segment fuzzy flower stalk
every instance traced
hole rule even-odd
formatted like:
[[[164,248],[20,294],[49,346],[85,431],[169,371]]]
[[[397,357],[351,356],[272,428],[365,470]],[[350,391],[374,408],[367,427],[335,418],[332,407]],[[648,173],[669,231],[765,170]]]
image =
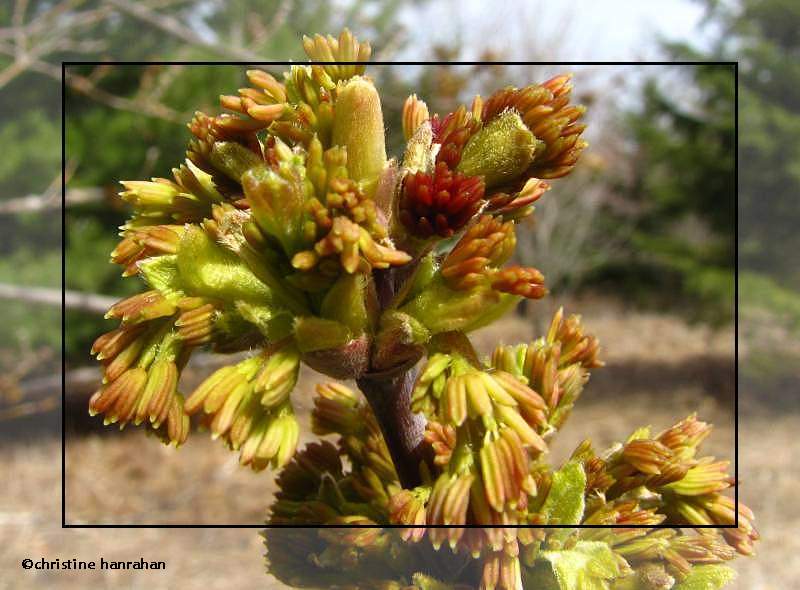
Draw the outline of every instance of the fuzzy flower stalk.
[[[246,71],[247,86],[220,99],[224,114],[196,113],[188,126],[192,136],[185,157],[168,178],[124,182],[121,196],[134,210],[110,259],[148,286],[145,291],[113,306],[106,315],[120,323],[95,341],[92,351],[103,366],[103,384],[90,400],[90,413],[110,424],[141,426],[177,447],[199,426],[238,454],[240,463],[254,470],[276,469],[278,489],[267,523],[285,525],[328,525],[319,529],[270,529],[265,533],[269,572],[291,586],[437,590],[458,588],[596,590],[721,588],[734,574],[723,564],[739,554],[750,555],[758,537],[750,510],[732,500],[728,463],[699,453],[712,427],[691,415],[659,434],[642,427],[612,448],[597,452],[587,440],[560,466],[549,462],[548,445],[572,412],[593,370],[603,367],[597,340],[586,332],[579,316],[557,311],[546,334],[526,344],[498,345],[488,358],[478,358],[468,334],[495,321],[522,301],[546,296],[546,279],[538,269],[514,265],[515,228],[556,180],[571,173],[585,147],[582,107],[573,105],[568,74],[522,88],[508,87],[444,114],[434,113],[414,94],[405,101],[401,123],[407,144],[399,160],[387,156],[380,94],[364,70],[371,48],[345,30],[339,37],[304,37],[303,45],[311,63],[293,65],[280,79],[262,70]],[[296,388],[303,363],[331,379],[317,388],[310,428],[323,439],[297,451],[301,428],[292,402],[311,393]],[[190,392],[180,388],[180,375],[193,352],[205,348],[238,355]]]

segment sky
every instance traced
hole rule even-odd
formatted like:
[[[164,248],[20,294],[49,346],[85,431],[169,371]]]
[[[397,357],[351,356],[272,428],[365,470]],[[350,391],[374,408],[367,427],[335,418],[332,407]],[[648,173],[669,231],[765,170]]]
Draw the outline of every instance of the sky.
[[[499,52],[494,59],[526,61],[655,61],[667,59],[659,50],[659,39],[686,41],[699,48],[707,47],[708,34],[700,26],[704,13],[702,2],[687,0],[572,0],[565,2],[550,0],[431,0],[419,6],[406,7],[401,16],[409,35],[409,43],[392,59],[431,60],[431,49],[440,43],[462,46],[462,60],[482,60],[481,52],[488,46]],[[665,83],[668,95],[675,79],[687,73],[679,68],[650,65],[615,66],[517,66],[521,73],[527,67],[528,74],[516,77],[528,81],[540,81],[565,71],[573,72],[575,89],[600,90],[591,110],[594,129],[601,129],[599,122],[623,109],[635,107],[641,95],[639,88],[646,78],[655,76]]]
[[[407,50],[418,55],[421,49],[452,38],[460,32],[465,46],[472,37],[480,42],[488,42],[525,60],[525,47],[535,46],[528,59],[596,60],[633,60],[658,59],[655,40],[659,35],[674,39],[703,39],[697,27],[703,17],[703,6],[700,2],[685,0],[572,0],[568,2],[533,0],[435,0],[422,6],[407,8],[403,18],[407,24],[412,42]]]

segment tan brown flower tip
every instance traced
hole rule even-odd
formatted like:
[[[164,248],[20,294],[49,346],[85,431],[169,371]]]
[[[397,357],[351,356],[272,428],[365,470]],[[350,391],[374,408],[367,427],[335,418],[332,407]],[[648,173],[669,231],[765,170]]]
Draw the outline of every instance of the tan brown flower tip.
[[[173,362],[156,360],[148,369],[137,367],[127,370],[115,380],[104,386],[90,398],[89,409],[91,415],[105,414],[104,424],[118,423],[122,429],[132,421],[136,426],[147,420],[157,431],[163,424],[166,430],[163,434],[165,441],[173,443],[178,446],[184,443],[189,433],[189,420],[183,409],[183,397],[177,392],[178,370]]]
[[[111,261],[124,267],[123,276],[131,276],[138,273],[137,262],[149,257],[167,254],[175,254],[182,234],[183,226],[167,225],[157,225],[126,229],[123,238],[111,253]]]
[[[315,243],[313,250],[303,250],[292,257],[292,266],[300,270],[309,270],[320,265],[323,259],[333,259],[338,261],[346,273],[365,272],[373,268],[388,268],[392,266],[400,266],[409,262],[412,258],[408,254],[391,246],[385,246],[376,242],[367,230],[344,216],[338,216],[333,219],[330,230],[325,236]]]
[[[513,266],[502,269],[496,272],[492,277],[491,282],[492,288],[498,291],[509,293],[531,299],[539,299],[546,295],[547,290],[544,286],[544,277],[536,268]]]
[[[299,359],[296,351],[277,349],[252,357],[232,366],[223,367],[209,377],[187,398],[185,406],[187,414],[204,413],[204,422],[211,431],[213,438],[222,438],[231,449],[240,450],[240,463],[260,471],[268,466],[279,467],[286,464],[293,456],[299,438],[299,427],[287,396],[296,382]]]
[[[450,287],[457,289],[469,289],[487,280],[491,269],[501,265],[512,255],[516,242],[513,222],[505,222],[489,215],[482,215],[475,224],[469,228],[443,262],[441,272]]]
[[[156,289],[132,296],[119,302],[110,308],[104,317],[120,319],[124,323],[135,323],[142,322],[156,318],[172,315],[176,310],[175,304],[169,301]]]
[[[499,192],[490,196],[488,200],[487,211],[495,215],[507,218],[519,219],[531,214],[533,211],[533,205],[545,192],[551,188],[550,184],[538,178],[530,178],[525,183],[521,189],[517,192]]]
[[[215,322],[219,314],[219,310],[215,304],[198,297],[184,297],[176,303],[180,311],[177,319],[174,323],[179,337],[187,346],[198,346],[206,344],[212,341],[214,334]]]
[[[402,122],[404,135],[406,140],[410,140],[418,128],[422,123],[430,118],[429,112],[425,102],[417,98],[416,94],[412,94],[404,102],[402,113]]]
[[[330,35],[324,36],[317,34],[312,37],[303,36],[303,47],[309,59],[318,62],[363,62],[369,60],[371,53],[371,45],[367,42],[359,42],[348,29],[344,29],[337,39]],[[324,69],[334,81],[346,80],[356,75],[361,75],[365,70],[365,64],[332,64],[324,63]]]
[[[431,419],[427,424],[424,436],[424,440],[429,444],[434,452],[434,464],[441,466],[447,465],[450,460],[457,441],[455,428],[451,425],[447,424],[442,424]]]
[[[390,523],[408,525],[401,533],[403,540],[411,542],[420,542],[426,531],[426,504],[430,495],[430,488],[422,486],[413,490],[401,490],[390,497],[388,506]]]
[[[672,451],[657,441],[645,439],[639,439],[627,443],[623,449],[622,455],[627,462],[643,473],[650,474],[660,474],[663,466],[672,459]]]

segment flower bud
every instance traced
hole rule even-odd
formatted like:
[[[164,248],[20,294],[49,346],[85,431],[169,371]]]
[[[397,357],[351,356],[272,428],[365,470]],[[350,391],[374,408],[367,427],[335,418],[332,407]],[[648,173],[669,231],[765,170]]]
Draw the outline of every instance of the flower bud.
[[[239,182],[245,172],[251,168],[263,164],[263,159],[256,153],[241,144],[234,142],[215,142],[211,150],[210,160],[214,167],[222,172],[235,182]]]
[[[351,178],[362,183],[368,194],[372,194],[382,171],[386,165],[385,134],[380,98],[373,84],[367,79],[356,76],[338,88],[333,126],[332,140],[333,144],[345,147],[347,151],[348,169]]]
[[[317,34],[313,37],[303,36],[303,47],[307,56],[312,60],[318,62],[360,62],[367,61],[371,54],[371,48],[369,42],[359,42],[346,27],[336,39],[330,35],[324,36]],[[365,64],[344,64],[326,63],[321,68],[335,81],[346,80],[365,71]]]
[[[398,206],[398,217],[405,227],[414,237],[425,239],[435,236],[447,238],[463,228],[480,209],[484,192],[484,181],[479,177],[469,177],[457,172],[452,172],[444,162],[439,162],[432,174],[418,172],[406,175]]]
[[[499,292],[487,287],[479,287],[469,290],[453,290],[439,280],[433,283],[399,310],[417,319],[433,334],[449,331],[469,331],[485,326],[503,315],[513,307],[519,300],[516,296]]]
[[[338,379],[350,379],[358,377],[366,371],[369,361],[370,338],[365,334],[353,335],[347,326],[337,321],[310,316],[295,319],[294,335],[305,362],[317,371]]]
[[[533,160],[537,140],[516,112],[508,111],[489,122],[468,141],[463,150],[457,170],[468,176],[483,176],[487,189],[511,182],[517,178],[526,170]]]
[[[402,111],[402,123],[404,135],[407,141],[411,140],[421,125],[430,118],[428,109],[425,102],[417,98],[416,94],[412,94],[405,100]]]
[[[379,371],[404,364],[412,359],[421,357],[424,352],[424,343],[430,339],[430,333],[418,320],[407,314],[396,311],[388,311],[382,315],[380,327],[376,336],[372,361],[373,369]]]
[[[276,171],[265,166],[255,166],[242,175],[241,180],[253,217],[261,230],[276,239],[281,245],[287,256],[291,256],[308,245],[306,227],[307,216],[305,207],[310,195],[310,187],[305,179],[304,169],[301,162],[289,160],[281,163]]]
[[[335,320],[347,326],[352,334],[360,334],[371,330],[372,325],[377,306],[371,277],[363,273],[345,274],[341,275],[326,294],[320,308],[320,314],[323,318]]]

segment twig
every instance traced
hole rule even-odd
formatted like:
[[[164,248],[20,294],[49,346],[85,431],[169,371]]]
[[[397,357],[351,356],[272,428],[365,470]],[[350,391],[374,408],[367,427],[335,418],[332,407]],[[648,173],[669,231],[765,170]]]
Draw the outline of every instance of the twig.
[[[26,416],[42,413],[59,407],[59,400],[57,396],[53,395],[52,396],[33,401],[25,402],[6,408],[0,409],[0,421],[16,419]]]
[[[56,306],[62,305],[62,291],[55,289],[14,285],[6,283],[0,283],[0,298]],[[63,301],[65,308],[93,313],[103,314],[118,301],[118,298],[110,297],[104,295],[67,290],[63,292]]]
[[[417,373],[416,368],[406,369],[378,374],[366,374],[357,379],[357,384],[367,399],[379,424],[402,486],[406,489],[410,489],[420,484],[419,466],[421,461],[426,459],[423,442],[426,420],[421,414],[414,414],[411,410],[411,396]]]
[[[43,194],[34,194],[10,199],[0,203],[0,215],[7,214],[29,213],[58,208],[62,205],[58,191],[48,191]],[[103,200],[105,196],[104,189],[97,187],[69,189],[66,194],[64,206],[68,207],[88,203],[99,202]]]
[[[120,110],[148,115],[181,125],[185,124],[191,117],[187,114],[180,113],[161,103],[146,101],[142,100],[138,101],[112,94],[98,87],[89,78],[67,71],[66,83],[75,90],[99,102]],[[48,75],[52,75],[51,69]],[[60,80],[60,69],[58,76]]]
[[[65,398],[78,400],[87,397],[101,385],[101,371],[99,367],[89,366],[68,370],[64,375],[65,390]],[[62,388],[62,378],[60,374],[32,378],[19,382],[13,386],[22,393],[22,398],[29,400],[17,405],[24,405],[30,403],[41,403],[46,406],[43,399],[47,399],[54,395],[60,395]],[[242,358],[244,355],[224,355],[202,352],[193,355],[186,368],[190,370],[202,370],[200,376],[195,379],[200,380],[209,370],[213,370]],[[16,405],[3,409],[4,412],[11,412]],[[34,409],[36,406],[27,406]]]
[[[148,5],[140,3],[132,7],[124,2],[81,11],[74,9],[82,3],[78,0],[65,0],[24,23],[27,1],[20,0],[16,3],[12,19],[12,26],[0,28],[0,52],[12,58],[12,62],[0,72],[0,89],[27,71],[38,72],[60,81],[61,77],[61,67],[47,61],[48,56],[63,51],[95,53],[103,48],[103,42],[85,38],[79,33],[88,27],[107,18],[116,11],[122,11],[125,7],[140,13],[144,10],[154,18],[151,24],[158,26],[165,17],[153,12],[154,8],[179,3],[172,0],[153,2]],[[190,118],[188,114],[182,114],[161,103],[144,96],[136,100],[115,95],[97,86],[96,80],[68,72],[67,83],[71,88],[115,109],[147,115],[182,125]],[[196,40],[205,46],[209,43],[197,36]],[[52,34],[55,29],[59,34]]]
[[[251,61],[258,61],[261,56],[242,47],[217,43],[204,38],[169,15],[156,13],[144,3],[136,3],[125,0],[106,0],[106,2],[118,10],[138,19],[191,44],[204,47],[224,56]]]

